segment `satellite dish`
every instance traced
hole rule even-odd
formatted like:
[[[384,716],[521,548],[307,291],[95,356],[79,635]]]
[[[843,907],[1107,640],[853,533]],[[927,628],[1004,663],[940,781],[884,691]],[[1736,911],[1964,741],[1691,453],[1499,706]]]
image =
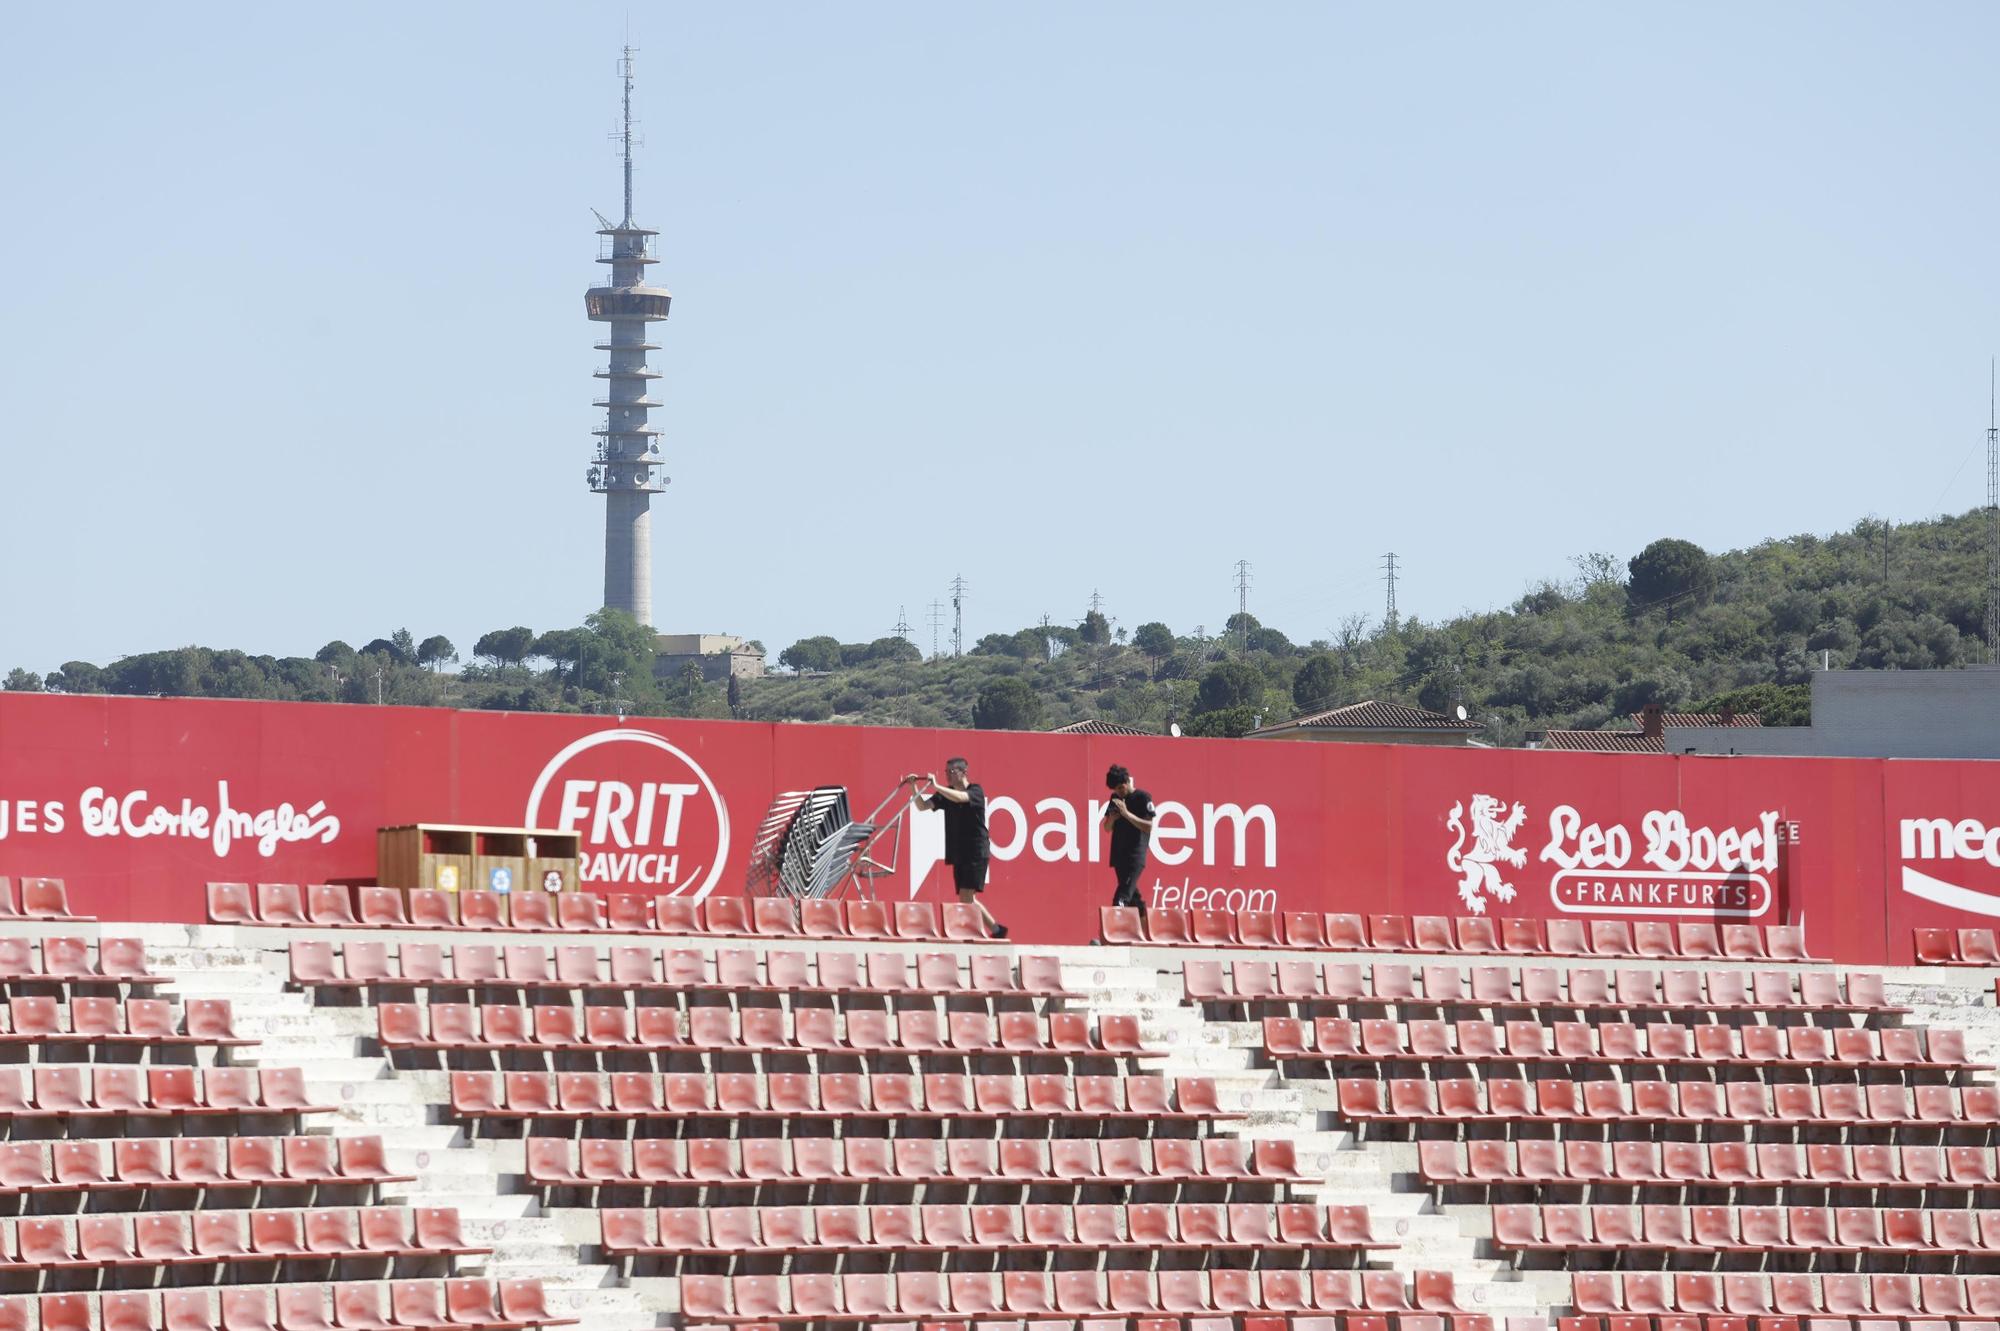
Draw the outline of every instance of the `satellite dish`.
[[[1468,719],[1467,709],[1462,705],[1458,705],[1455,710],[1456,717],[1459,721],[1463,722]]]
[[[1171,722],[1169,728],[1169,736],[1177,738],[1182,737],[1182,730],[1178,722]]]

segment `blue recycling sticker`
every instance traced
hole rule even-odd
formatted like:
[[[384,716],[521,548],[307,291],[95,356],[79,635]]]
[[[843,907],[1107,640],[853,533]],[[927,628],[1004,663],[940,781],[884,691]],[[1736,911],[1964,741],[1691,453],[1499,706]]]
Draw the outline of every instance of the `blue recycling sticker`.
[[[511,869],[505,866],[495,866],[489,872],[489,890],[498,893],[506,893],[511,891],[512,877]]]

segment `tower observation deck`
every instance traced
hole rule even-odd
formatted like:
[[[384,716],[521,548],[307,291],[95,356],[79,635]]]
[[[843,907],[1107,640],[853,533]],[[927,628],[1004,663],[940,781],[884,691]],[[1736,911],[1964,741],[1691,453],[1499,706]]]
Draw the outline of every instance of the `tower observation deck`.
[[[651,381],[661,376],[646,363],[647,352],[658,348],[648,337],[648,324],[667,319],[672,295],[647,281],[647,269],[657,261],[652,251],[656,232],[633,222],[633,48],[627,46],[621,59],[624,209],[620,221],[614,224],[599,214],[603,242],[597,262],[608,265],[608,275],[584,293],[590,320],[609,325],[608,338],[595,346],[608,353],[606,365],[594,373],[606,383],[604,395],[593,404],[606,410],[603,425],[593,432],[599,439],[587,476],[591,491],[607,496],[603,605],[629,613],[642,624],[652,625],[650,499],[667,485],[658,441],[661,431],[649,423],[648,411],[659,404],[650,394]]]

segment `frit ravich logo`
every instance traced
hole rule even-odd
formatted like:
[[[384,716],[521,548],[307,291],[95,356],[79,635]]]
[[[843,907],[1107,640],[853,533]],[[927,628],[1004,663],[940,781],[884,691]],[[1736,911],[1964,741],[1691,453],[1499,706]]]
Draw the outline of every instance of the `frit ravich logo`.
[[[635,729],[615,729],[589,735],[566,746],[550,760],[536,780],[527,802],[525,825],[580,833],[579,884],[593,890],[642,892],[704,899],[713,891],[725,867],[729,849],[728,811],[712,780],[688,754],[659,735]]]
[[[1476,915],[1486,912],[1486,895],[1502,903],[1514,901],[1517,889],[1504,878],[1497,864],[1504,863],[1520,869],[1526,863],[1526,852],[1511,845],[1512,839],[1526,821],[1526,809],[1518,802],[1504,821],[1500,816],[1503,802],[1487,794],[1475,794],[1470,801],[1471,829],[1464,826],[1464,805],[1454,803],[1446,826],[1458,834],[1446,857],[1450,871],[1463,875],[1458,892],[1467,909]]]

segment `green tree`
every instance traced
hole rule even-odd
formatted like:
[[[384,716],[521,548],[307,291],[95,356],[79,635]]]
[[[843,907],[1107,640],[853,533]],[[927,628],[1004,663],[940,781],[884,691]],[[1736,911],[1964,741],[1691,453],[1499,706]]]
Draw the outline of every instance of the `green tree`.
[[[573,671],[583,651],[582,631],[575,629],[547,630],[535,638],[528,654],[553,662],[560,676]]]
[[[390,635],[390,642],[398,658],[404,662],[416,661],[417,648],[413,635],[407,628],[399,628]]]
[[[1269,653],[1273,655],[1289,655],[1296,649],[1285,634],[1274,628],[1259,626],[1251,630],[1245,637],[1245,645],[1249,651]]]
[[[576,642],[577,655],[569,680],[584,692],[625,702],[625,710],[644,714],[660,702],[654,679],[655,655],[652,630],[625,612],[606,607],[587,618]]]
[[[1209,712],[1236,708],[1259,709],[1262,705],[1266,682],[1262,672],[1246,662],[1233,660],[1219,663],[1208,671],[1201,680],[1197,695],[1197,712]]]
[[[1049,631],[1039,626],[1020,629],[1014,636],[1014,649],[1012,654],[1029,661],[1048,661],[1051,657],[1051,636]]]
[[[0,683],[0,690],[15,692],[42,692],[42,680],[39,675],[20,667],[15,667],[6,674],[4,683]]]
[[[1739,714],[1755,714],[1764,726],[1797,726],[1810,724],[1810,686],[1806,684],[1784,685],[1764,683],[1733,690],[1693,702],[1689,710],[1702,713],[1720,713],[1726,710]]]
[[[1184,728],[1184,733],[1191,736],[1234,738],[1241,737],[1257,726],[1259,714],[1257,708],[1248,706],[1232,706],[1198,713],[1191,718]]]
[[[850,667],[891,662],[917,662],[922,660],[921,652],[907,639],[893,635],[873,640],[865,644],[842,644],[839,649],[841,665]]]
[[[448,638],[442,635],[433,635],[422,641],[416,648],[416,659],[419,664],[435,669],[458,659],[455,647]]]
[[[474,647],[475,656],[493,661],[502,666],[519,666],[534,650],[537,635],[523,625],[509,628],[493,630],[480,636]]]
[[[832,636],[820,635],[799,640],[779,654],[779,665],[800,672],[832,671],[840,668],[842,661],[841,644]]]
[[[83,661],[69,661],[50,674],[45,682],[48,689],[69,694],[91,694],[103,692],[103,672],[93,664]]]
[[[1003,676],[987,682],[979,691],[973,716],[976,728],[994,730],[1028,730],[1038,726],[1041,710],[1041,698],[1026,682],[1017,676]]]
[[[1709,556],[1698,545],[1676,538],[1663,538],[1653,542],[1629,561],[1628,595],[1633,608],[1637,610],[1704,594],[1712,587],[1714,576]]]
[[[1098,610],[1090,610],[1077,629],[1077,640],[1081,643],[1089,645],[1107,645],[1111,639],[1110,625],[1106,617]]]
[[[1293,679],[1292,695],[1296,708],[1302,712],[1310,710],[1321,710],[1330,705],[1341,685],[1341,670],[1339,662],[1331,654],[1322,652],[1307,658]]]
[[[1169,655],[1175,650],[1176,644],[1174,636],[1168,626],[1158,621],[1151,621],[1140,625],[1132,634],[1132,645],[1147,656],[1156,660]]]

